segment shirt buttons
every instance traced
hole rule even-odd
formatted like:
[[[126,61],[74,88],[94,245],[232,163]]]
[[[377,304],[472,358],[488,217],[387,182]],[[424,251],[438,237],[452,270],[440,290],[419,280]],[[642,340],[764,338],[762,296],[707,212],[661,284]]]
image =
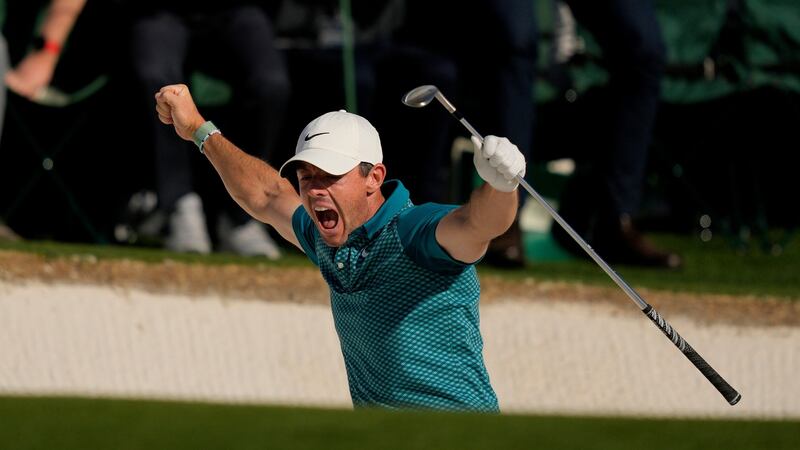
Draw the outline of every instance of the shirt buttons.
[[[337,266],[338,269],[343,269],[344,267],[344,263],[342,262],[337,262],[336,266]]]

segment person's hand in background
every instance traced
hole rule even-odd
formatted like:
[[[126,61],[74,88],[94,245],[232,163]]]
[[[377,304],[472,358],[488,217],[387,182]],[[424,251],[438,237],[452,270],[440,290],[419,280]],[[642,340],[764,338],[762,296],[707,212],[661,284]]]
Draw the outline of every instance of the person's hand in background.
[[[19,95],[33,100],[39,95],[50,85],[64,45],[85,5],[86,0],[52,0],[38,30],[38,36],[34,43],[34,49],[29,53],[13,68],[7,72],[4,80],[8,88]]]
[[[9,89],[19,95],[33,100],[39,92],[50,84],[58,61],[58,53],[46,48],[30,52],[17,66],[6,73],[5,82]]]

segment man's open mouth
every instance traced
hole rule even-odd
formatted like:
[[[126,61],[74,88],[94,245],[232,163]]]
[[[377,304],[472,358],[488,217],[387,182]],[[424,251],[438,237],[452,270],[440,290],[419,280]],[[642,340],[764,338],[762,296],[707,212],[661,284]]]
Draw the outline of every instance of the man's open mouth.
[[[323,207],[314,207],[315,214],[322,228],[329,230],[335,228],[338,223],[339,217],[338,213],[331,209]]]

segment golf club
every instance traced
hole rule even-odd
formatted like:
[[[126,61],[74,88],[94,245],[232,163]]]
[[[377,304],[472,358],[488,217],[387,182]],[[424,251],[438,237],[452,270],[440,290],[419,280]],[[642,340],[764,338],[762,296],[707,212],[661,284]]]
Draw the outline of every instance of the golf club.
[[[521,176],[517,175],[516,180],[552,217],[580,246],[626,294],[641,310],[674,344],[711,383],[722,395],[730,405],[735,405],[741,399],[741,395],[722,378],[662,317],[654,308],[650,305],[613,270],[592,248]],[[463,125],[471,134],[483,142],[483,136],[475,130],[457,109],[444,96],[436,86],[430,85],[423,85],[411,90],[403,96],[402,101],[407,106],[418,108],[426,106],[435,99]]]

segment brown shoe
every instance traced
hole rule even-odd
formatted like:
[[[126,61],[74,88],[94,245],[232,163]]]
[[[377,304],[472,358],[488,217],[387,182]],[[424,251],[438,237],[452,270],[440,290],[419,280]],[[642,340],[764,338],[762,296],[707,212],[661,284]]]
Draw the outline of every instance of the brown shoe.
[[[506,232],[491,241],[484,257],[482,261],[490,265],[500,268],[521,268],[525,266],[525,261],[524,248],[522,240],[522,232],[519,226],[518,220],[515,220]]]
[[[593,246],[599,255],[608,262],[669,269],[678,269],[682,264],[682,258],[675,253],[659,249],[636,229],[628,215],[623,215],[615,225],[601,230],[596,230],[594,237],[595,244]]]

